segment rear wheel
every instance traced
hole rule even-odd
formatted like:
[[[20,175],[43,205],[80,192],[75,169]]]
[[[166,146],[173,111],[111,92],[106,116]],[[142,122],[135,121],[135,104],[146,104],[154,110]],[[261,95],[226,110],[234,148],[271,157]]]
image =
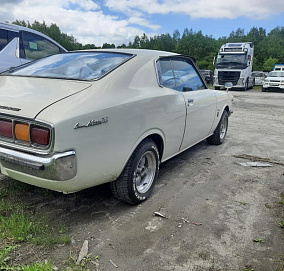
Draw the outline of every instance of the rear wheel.
[[[131,204],[138,204],[142,202],[148,198],[152,193],[159,169],[159,153],[156,145],[151,139],[146,139],[139,145],[131,156],[124,169],[122,173],[118,179],[110,184],[113,193],[115,197]]]
[[[212,145],[219,145],[223,143],[225,139],[227,133],[228,125],[228,114],[226,110],[224,110],[224,111],[219,122],[219,123],[214,132],[211,136],[207,138],[207,142]]]

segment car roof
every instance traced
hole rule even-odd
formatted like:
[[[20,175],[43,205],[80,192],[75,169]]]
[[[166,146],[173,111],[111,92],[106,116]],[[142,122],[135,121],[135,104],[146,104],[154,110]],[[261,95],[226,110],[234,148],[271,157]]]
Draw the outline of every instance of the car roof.
[[[122,48],[124,49],[96,49],[84,50],[72,51],[75,52],[106,52],[119,53],[134,54],[138,56],[160,57],[163,56],[178,56],[179,54],[174,53],[170,52],[154,50],[142,49],[126,49]]]
[[[62,49],[67,52],[67,50],[62,46],[54,40],[46,35],[38,31],[25,27],[13,24],[7,23],[0,23],[0,29],[2,29],[14,31],[18,32],[19,31],[24,31],[36,34],[41,36],[49,40],[54,43]]]

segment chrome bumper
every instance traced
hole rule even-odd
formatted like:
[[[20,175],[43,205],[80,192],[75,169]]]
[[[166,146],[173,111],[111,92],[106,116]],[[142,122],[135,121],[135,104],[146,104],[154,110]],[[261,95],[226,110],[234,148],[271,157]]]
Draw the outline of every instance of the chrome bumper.
[[[16,171],[38,177],[50,180],[62,181],[70,179],[76,176],[77,172],[77,166],[75,154],[75,151],[69,151],[55,154],[51,156],[41,156],[30,154],[25,153],[18,151],[13,150],[0,147],[0,162],[4,168]]]

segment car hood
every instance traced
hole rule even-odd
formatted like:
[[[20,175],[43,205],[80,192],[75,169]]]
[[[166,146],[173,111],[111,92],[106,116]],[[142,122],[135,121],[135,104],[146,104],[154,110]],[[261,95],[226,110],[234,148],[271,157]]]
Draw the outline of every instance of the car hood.
[[[276,81],[284,81],[284,77],[279,77],[273,76],[275,77],[266,77],[266,80],[273,81],[273,80]]]
[[[87,82],[57,79],[45,78],[17,77],[15,76],[0,76],[0,113],[11,114],[30,118],[34,118],[43,110],[49,106],[67,97],[75,94],[89,87],[91,84]]]

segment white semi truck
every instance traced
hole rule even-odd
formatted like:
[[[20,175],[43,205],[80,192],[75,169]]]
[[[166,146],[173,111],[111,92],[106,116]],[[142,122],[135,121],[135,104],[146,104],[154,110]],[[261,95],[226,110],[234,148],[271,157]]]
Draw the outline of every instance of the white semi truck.
[[[214,82],[213,84],[216,89],[224,88],[225,82],[230,82],[233,84],[233,88],[238,89],[246,90],[253,87],[255,82],[252,73],[253,58],[254,48],[252,42],[242,42],[238,43],[227,43],[221,46],[219,51],[215,65],[214,76]]]

